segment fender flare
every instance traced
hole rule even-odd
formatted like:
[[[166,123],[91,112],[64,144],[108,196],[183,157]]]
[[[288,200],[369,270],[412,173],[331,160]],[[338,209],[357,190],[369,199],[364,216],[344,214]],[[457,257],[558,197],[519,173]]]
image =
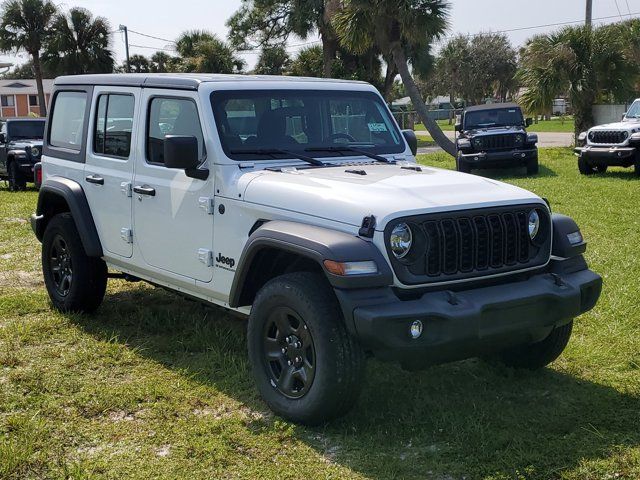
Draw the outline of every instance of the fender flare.
[[[103,257],[103,251],[99,237],[85,193],[80,184],[72,180],[56,176],[45,179],[40,189],[36,213],[32,218],[32,227],[37,238],[42,241],[45,229],[52,216],[51,209],[47,207],[54,199],[60,198],[65,201],[73,218],[86,253],[90,257]]]
[[[370,288],[391,285],[393,281],[393,274],[385,258],[374,244],[355,235],[306,224],[277,220],[264,223],[250,235],[241,255],[234,277],[230,292],[229,305],[234,308],[239,306],[244,286],[256,255],[265,248],[272,248],[287,251],[318,263],[332,287],[338,289]],[[348,277],[332,274],[325,269],[323,260],[330,260],[341,262],[374,261],[378,268],[378,273]]]

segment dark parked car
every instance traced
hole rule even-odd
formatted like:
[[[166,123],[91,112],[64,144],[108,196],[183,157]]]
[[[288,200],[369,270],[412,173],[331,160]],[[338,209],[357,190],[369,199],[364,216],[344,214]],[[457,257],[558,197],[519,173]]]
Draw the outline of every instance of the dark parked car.
[[[16,191],[25,190],[27,182],[34,181],[34,165],[41,159],[45,122],[44,118],[25,118],[23,119],[7,119],[0,131],[0,179],[8,180],[10,191]]]
[[[508,103],[475,106],[465,109],[462,115],[460,123],[456,124],[456,130],[459,134],[456,144],[457,148],[457,171],[468,173],[473,169],[510,167],[525,166],[528,174],[538,174],[538,155],[537,146],[538,138],[536,133],[527,133],[526,128],[531,125],[531,119],[524,119],[521,109],[517,104]]]

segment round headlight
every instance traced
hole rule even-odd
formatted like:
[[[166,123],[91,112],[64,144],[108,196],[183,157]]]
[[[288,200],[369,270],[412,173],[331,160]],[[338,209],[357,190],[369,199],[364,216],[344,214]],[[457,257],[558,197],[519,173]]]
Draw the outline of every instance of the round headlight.
[[[578,140],[581,141],[585,141],[587,137],[587,132],[581,132],[578,136]]]
[[[394,256],[398,259],[404,258],[410,251],[413,239],[412,233],[410,227],[404,223],[400,223],[393,228],[390,238],[390,246]]]
[[[32,156],[36,157],[39,156],[40,152],[38,148],[37,147],[33,147],[31,150],[31,152]]]
[[[536,210],[532,210],[529,215],[528,222],[528,229],[531,240],[535,239],[538,233],[540,226],[540,217]]]

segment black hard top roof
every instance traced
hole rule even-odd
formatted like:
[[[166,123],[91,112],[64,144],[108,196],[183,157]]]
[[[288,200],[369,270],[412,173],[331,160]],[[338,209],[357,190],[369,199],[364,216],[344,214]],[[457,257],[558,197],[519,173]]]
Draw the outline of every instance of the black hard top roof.
[[[489,104],[478,105],[466,108],[464,112],[484,111],[488,110],[509,109],[515,108],[520,109],[519,105],[515,103],[495,103]]]
[[[55,79],[55,85],[100,85],[123,86],[157,88],[170,88],[188,90],[197,90],[200,84],[207,82],[234,82],[243,81],[264,82],[268,81],[301,82],[361,83],[365,82],[335,79],[325,79],[305,77],[272,76],[260,75],[220,74],[197,74],[156,73],[152,74],[101,74],[66,76],[60,76]]]

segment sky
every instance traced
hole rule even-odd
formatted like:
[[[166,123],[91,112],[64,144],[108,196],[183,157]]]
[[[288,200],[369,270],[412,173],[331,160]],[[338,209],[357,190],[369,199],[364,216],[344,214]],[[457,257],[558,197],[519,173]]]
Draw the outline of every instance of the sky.
[[[227,33],[226,21],[240,6],[242,0],[82,0],[66,1],[57,4],[64,10],[78,5],[106,18],[115,32],[111,35],[113,49],[118,63],[122,63],[125,57],[124,41],[122,33],[116,31],[120,25],[126,25],[129,30],[130,54],[138,53],[149,56],[158,49],[171,49],[171,42],[143,36],[139,33],[170,40],[175,39],[181,32],[191,29],[207,29],[226,39]],[[515,30],[506,33],[516,48],[534,34],[547,32],[557,28],[549,26],[523,30],[516,29],[567,22],[580,21],[585,16],[585,0],[452,0],[448,37],[459,33],[472,34],[481,32]],[[629,17],[630,12],[634,17],[640,17],[640,0],[593,0],[593,18],[612,17],[604,20],[594,20],[594,23],[607,23]],[[289,50],[293,55],[307,42],[318,41],[316,36],[305,40],[291,39]],[[0,56],[0,61],[23,63],[27,58],[26,54]],[[259,52],[243,52],[242,56],[250,69],[255,63]]]

